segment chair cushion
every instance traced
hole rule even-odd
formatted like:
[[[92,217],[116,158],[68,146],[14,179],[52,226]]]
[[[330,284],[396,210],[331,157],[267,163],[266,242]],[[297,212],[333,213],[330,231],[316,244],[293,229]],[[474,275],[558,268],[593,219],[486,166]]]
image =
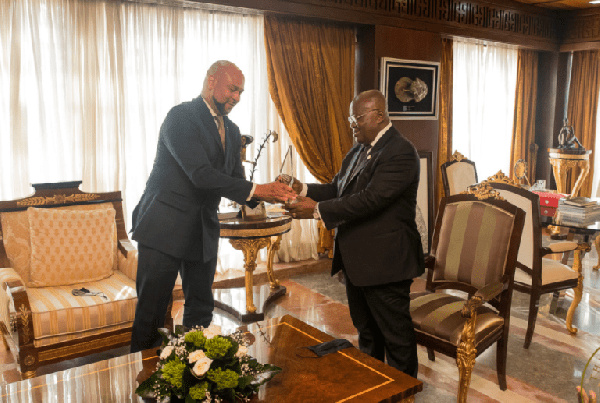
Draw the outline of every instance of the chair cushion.
[[[456,162],[446,167],[446,172],[448,180],[449,190],[450,194],[446,196],[457,194],[467,190],[467,188],[477,182],[475,168],[472,164],[465,162]]]
[[[557,283],[569,280],[578,280],[578,273],[569,267],[558,261],[552,259],[542,258],[542,285],[549,285],[547,284]],[[515,270],[515,282],[526,284],[532,286],[532,277],[520,269]]]
[[[31,250],[29,282],[31,287],[38,287],[59,286],[96,281],[110,276],[116,267],[117,261],[116,249],[117,247],[115,213],[114,208],[101,206],[94,210],[29,208],[27,212],[29,217]]]
[[[30,263],[31,249],[29,219],[27,210],[22,211],[8,212],[4,212],[0,214],[0,220],[2,227],[4,247],[11,266],[20,276],[25,285],[29,287],[34,286],[30,281]],[[102,204],[76,205],[63,207],[59,207],[52,209],[61,210],[94,210],[100,207],[112,207],[112,203],[100,203]]]
[[[416,331],[421,331],[457,346],[460,342],[461,335],[466,319],[460,315],[466,300],[457,296],[443,293],[426,293],[411,294],[411,301],[410,308],[413,324]],[[475,328],[475,341],[477,345],[503,326],[504,320],[492,309],[483,304],[478,310]]]
[[[34,345],[38,347],[98,334],[131,326],[133,322],[137,300],[134,281],[118,271],[109,277],[95,282],[48,288],[31,288],[27,289],[32,311],[34,334]],[[83,287],[95,292],[101,292],[106,295],[107,299],[97,296],[72,296],[72,289]]]
[[[455,281],[471,284],[478,288],[495,281],[501,281],[506,263],[509,243],[508,238],[512,231],[514,217],[508,213],[491,205],[475,201],[455,203],[446,205],[438,235],[437,249],[431,253],[436,257],[434,275],[434,281],[442,280]]]

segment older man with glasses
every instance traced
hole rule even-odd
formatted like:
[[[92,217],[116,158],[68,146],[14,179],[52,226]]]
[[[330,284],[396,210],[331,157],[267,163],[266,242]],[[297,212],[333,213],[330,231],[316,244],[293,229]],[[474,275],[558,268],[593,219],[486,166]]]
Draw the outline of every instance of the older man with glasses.
[[[417,193],[420,167],[418,154],[414,146],[393,127],[389,118],[385,97],[380,91],[373,90],[360,93],[351,103],[349,122],[357,143],[344,158],[341,169],[329,184],[302,184],[294,178],[293,187],[300,195],[295,202],[285,205],[291,216],[297,218],[321,218],[328,229],[337,228],[332,275],[341,270],[344,274],[351,317],[359,335],[359,346],[362,351],[416,378],[418,366],[416,342],[410,312],[410,287],[413,280],[424,272],[424,262],[420,235],[415,222]]]

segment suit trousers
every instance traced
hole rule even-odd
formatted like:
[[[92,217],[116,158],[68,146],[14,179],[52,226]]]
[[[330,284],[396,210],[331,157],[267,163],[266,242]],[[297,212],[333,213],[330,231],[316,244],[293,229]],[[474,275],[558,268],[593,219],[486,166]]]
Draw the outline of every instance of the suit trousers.
[[[412,283],[412,279],[391,283],[364,287],[354,286],[346,274],[346,289],[350,313],[354,326],[358,329],[359,339],[359,347],[361,351],[381,361],[386,361],[391,366],[415,378],[417,377],[418,365],[416,338],[410,312],[410,287]]]
[[[178,273],[181,274],[183,291],[185,299],[183,321],[183,325],[190,328],[196,326],[208,327],[211,323],[214,306],[214,301],[212,290],[217,261],[216,257],[207,262],[199,261],[189,261],[171,256],[138,243],[138,267],[136,281],[136,288],[138,300],[132,332],[131,353],[160,346],[162,339],[157,330],[164,327],[166,314]]]

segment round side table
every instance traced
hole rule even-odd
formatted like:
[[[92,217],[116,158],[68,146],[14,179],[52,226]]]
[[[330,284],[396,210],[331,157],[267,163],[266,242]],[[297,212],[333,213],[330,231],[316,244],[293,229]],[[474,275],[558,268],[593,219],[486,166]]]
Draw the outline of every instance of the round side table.
[[[245,306],[243,306],[238,292],[234,289],[215,290],[215,305],[220,308],[236,316],[243,322],[264,320],[264,308],[274,299],[285,294],[286,290],[275,278],[273,271],[273,258],[280,245],[282,235],[290,230],[292,218],[284,215],[269,215],[264,219],[244,220],[240,217],[220,219],[220,237],[228,239],[234,248],[243,252],[244,256],[245,280]],[[267,247],[267,273],[269,281],[268,292],[261,287],[257,290],[255,303],[255,295],[253,273],[257,266],[256,260],[260,249]]]

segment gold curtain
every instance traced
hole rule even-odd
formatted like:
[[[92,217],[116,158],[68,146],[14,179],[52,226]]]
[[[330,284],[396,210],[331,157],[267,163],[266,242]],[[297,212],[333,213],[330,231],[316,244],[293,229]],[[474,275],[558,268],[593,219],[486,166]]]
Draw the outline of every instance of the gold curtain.
[[[535,166],[536,156],[530,153],[530,145],[535,142],[535,124],[537,89],[538,63],[538,53],[532,50],[520,49],[518,53],[517,76],[517,81],[515,95],[515,107],[513,131],[513,135],[511,143],[510,170],[509,176],[512,178],[514,173],[514,166],[517,160],[524,159],[527,163],[527,173],[534,172]],[[532,182],[536,178],[531,178]]]
[[[341,167],[342,159],[353,144],[352,135],[347,119],[349,112],[349,105],[354,96],[354,70],[355,36],[353,27],[305,21],[274,16],[265,16],[265,41],[270,95],[301,159],[316,179],[322,182],[330,182]],[[333,231],[327,231],[320,221],[318,253],[329,250],[329,256],[333,257]]]
[[[596,50],[582,51],[573,53],[573,59],[567,116],[571,125],[574,129],[576,137],[580,140],[582,144],[586,149],[595,151],[596,129],[596,120],[598,105],[598,96],[600,89],[600,51]],[[591,193],[594,164],[593,153],[590,157],[590,171],[581,188],[579,195],[589,197]],[[571,182],[568,188],[572,188],[579,173],[574,172],[571,176]]]
[[[270,94],[298,153],[310,172],[321,182],[330,182],[340,168],[343,157],[352,146],[352,135],[347,120],[350,103],[354,96],[354,28],[271,16],[265,16],[265,40]]]
[[[452,158],[452,124],[453,102],[453,41],[449,38],[442,38],[442,51],[440,69],[440,96],[439,103],[440,107],[439,122],[438,149],[438,168],[436,172],[437,179],[436,210],[439,203],[444,194],[441,173],[441,165]]]

